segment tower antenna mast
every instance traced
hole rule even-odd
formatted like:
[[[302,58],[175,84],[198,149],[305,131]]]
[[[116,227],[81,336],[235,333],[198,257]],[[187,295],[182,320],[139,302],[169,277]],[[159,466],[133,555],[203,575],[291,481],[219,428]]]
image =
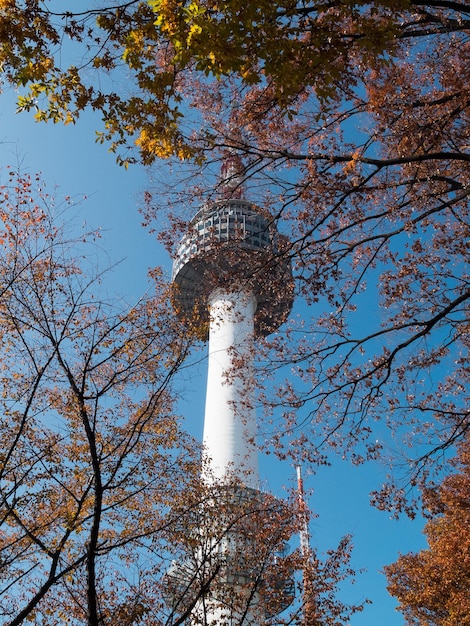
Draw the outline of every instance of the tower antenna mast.
[[[309,560],[311,555],[310,550],[310,540],[308,524],[308,510],[305,503],[304,494],[303,481],[301,471],[301,465],[296,465],[297,481],[297,491],[299,514],[300,529],[299,529],[301,553],[305,561]]]
[[[302,601],[304,621],[305,626],[322,626],[319,618],[315,592],[314,575],[315,560],[310,546],[309,521],[309,511],[305,501],[303,483],[301,471],[301,465],[296,465],[297,481],[297,493],[299,516],[299,528],[300,546],[302,558]]]

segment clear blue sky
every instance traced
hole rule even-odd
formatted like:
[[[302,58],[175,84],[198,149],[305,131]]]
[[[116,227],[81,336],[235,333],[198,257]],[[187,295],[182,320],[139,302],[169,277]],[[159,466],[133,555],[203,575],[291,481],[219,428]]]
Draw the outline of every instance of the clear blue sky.
[[[172,264],[163,248],[142,227],[137,207],[143,191],[151,185],[143,168],[133,167],[127,171],[117,166],[113,155],[108,153],[106,147],[93,143],[97,120],[88,114],[75,126],[65,127],[35,123],[27,114],[15,115],[14,93],[0,95],[0,144],[2,152],[0,167],[20,163],[22,171],[41,172],[50,194],[57,185],[55,192],[58,198],[68,195],[80,200],[87,197],[76,210],[92,227],[102,227],[102,248],[112,262],[123,261],[113,272],[111,290],[122,294],[131,302],[147,289],[147,268],[162,265],[169,276]],[[347,462],[338,461],[332,468],[326,468],[313,477],[305,477],[306,488],[315,490],[308,504],[318,516],[311,524],[311,542],[320,552],[336,545],[344,534],[352,533],[354,545],[353,564],[357,569],[366,568],[352,588],[344,588],[345,597],[354,602],[369,597],[374,603],[350,622],[352,626],[403,626],[403,618],[394,609],[396,603],[385,590],[385,579],[380,573],[381,566],[395,561],[398,554],[425,547],[425,540],[421,533],[422,521],[390,520],[388,514],[370,508],[368,493],[381,483],[380,468],[372,466],[354,468]],[[202,434],[204,376],[205,363],[184,374],[187,382],[181,405],[181,412],[189,417],[188,422],[192,432]],[[283,485],[290,484],[295,480],[294,468],[261,461],[261,472],[270,489],[281,494]]]

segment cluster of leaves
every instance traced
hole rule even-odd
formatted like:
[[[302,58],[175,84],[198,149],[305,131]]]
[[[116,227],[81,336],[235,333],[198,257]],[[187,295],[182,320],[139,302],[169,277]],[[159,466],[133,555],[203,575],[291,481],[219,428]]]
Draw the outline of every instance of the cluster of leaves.
[[[268,84],[274,98],[285,110],[301,96],[307,87],[314,85],[318,97],[325,100],[337,94],[344,79],[349,82],[356,61],[365,66],[381,55],[396,33],[396,23],[388,2],[339,2],[332,5],[321,3],[297,3],[290,0],[264,1],[249,6],[238,1],[230,2],[154,0],[147,2],[133,0],[99,8],[85,7],[75,14],[40,0],[21,2],[6,0],[1,4],[0,58],[3,77],[14,85],[27,88],[19,97],[19,110],[35,110],[36,119],[74,123],[86,106],[101,112],[105,128],[99,134],[99,141],[110,141],[112,151],[136,141],[143,162],[149,163],[159,157],[177,156],[183,158],[200,155],[200,150],[183,131],[183,119],[193,70],[215,79],[234,74],[246,85]],[[124,67],[132,79],[134,90],[127,96],[128,89],[118,89],[113,81],[108,89],[108,78]],[[135,157],[120,153],[118,159],[125,165]]]
[[[101,300],[99,286],[102,277],[84,260],[94,258],[85,242],[67,238],[66,229],[51,217],[58,211],[50,197],[36,190],[42,183],[11,172],[8,183],[1,187],[0,286],[0,426],[3,440],[0,458],[0,621],[13,625],[28,621],[51,624],[135,624],[150,614],[154,624],[168,616],[160,590],[161,569],[165,566],[168,527],[172,525],[171,508],[178,505],[185,489],[197,486],[198,469],[194,443],[182,431],[173,408],[172,380],[190,345],[190,333],[181,333],[164,289],[157,284],[154,294],[125,310],[116,302]]]
[[[407,624],[418,626],[463,626],[470,623],[470,542],[468,530],[470,521],[470,446],[468,437],[459,445],[459,452],[455,465],[458,471],[446,477],[440,485],[426,492],[424,502],[429,519],[424,531],[429,545],[428,549],[415,554],[401,555],[396,563],[385,568],[389,583],[389,590],[400,602],[399,610],[403,613]]]

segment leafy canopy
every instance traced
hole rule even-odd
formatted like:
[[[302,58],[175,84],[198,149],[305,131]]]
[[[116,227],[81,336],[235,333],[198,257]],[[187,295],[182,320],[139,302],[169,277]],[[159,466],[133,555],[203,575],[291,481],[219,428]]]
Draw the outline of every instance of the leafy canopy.
[[[0,455],[0,614],[2,623],[13,625],[28,622],[53,624],[139,623],[146,615],[165,617],[160,583],[169,543],[169,528],[176,524],[171,512],[198,484],[198,467],[194,442],[183,432],[174,409],[173,379],[190,345],[192,333],[182,331],[173,314],[165,288],[156,281],[155,291],[130,308],[103,298],[100,283],[105,275],[93,266],[92,232],[70,237],[59,217],[60,211],[40,181],[11,171],[1,188],[0,267],[0,421],[2,448]]]
[[[399,609],[403,614],[407,624],[417,626],[467,626],[470,622],[470,604],[469,600],[470,580],[470,544],[468,531],[470,520],[470,452],[468,438],[459,447],[459,454],[454,463],[458,471],[446,477],[440,485],[428,491],[425,495],[425,504],[429,519],[424,531],[429,545],[427,549],[415,554],[402,555],[394,564],[387,566],[385,570],[389,583],[389,592],[400,601]]]
[[[177,188],[178,222],[164,234],[171,250],[188,212],[221,188],[212,171],[227,155],[236,153],[244,165],[237,178],[247,180],[253,199],[273,215],[290,238],[280,253],[293,262],[298,295],[313,314],[263,344],[262,362],[267,390],[261,400],[267,411],[266,447],[301,462],[327,463],[329,446],[359,463],[389,455],[387,445],[393,441],[394,478],[373,496],[378,507],[414,511],[406,504],[413,486],[426,480],[440,453],[464,436],[469,427],[468,398],[468,280],[470,124],[470,12],[464,4],[445,0],[398,2],[171,2],[131,2],[65,13],[52,2],[2,3],[1,49],[3,79],[23,89],[18,108],[34,110],[39,120],[75,122],[87,106],[100,113],[104,126],[97,140],[110,143],[121,163],[172,156],[196,164],[199,188],[189,178],[185,189]],[[155,220],[157,202],[149,195],[146,222]],[[271,412],[284,418],[282,428],[271,428]],[[277,377],[283,364],[290,368],[282,385]],[[278,393],[273,397],[270,375]]]
[[[106,8],[86,7],[77,12],[63,11],[59,4],[37,0],[25,2],[5,0],[1,3],[0,60],[3,79],[21,90],[18,102],[18,110],[33,110],[37,120],[74,123],[87,106],[101,113],[105,129],[98,132],[98,141],[110,141],[111,150],[120,151],[134,142],[144,163],[151,163],[156,158],[174,155],[183,158],[199,155],[199,151],[184,131],[191,96],[189,82],[194,72],[216,79],[235,74],[242,85],[269,84],[277,104],[285,109],[311,86],[320,100],[328,100],[340,93],[344,80],[350,84],[355,66],[370,67],[379,64],[397,32],[396,16],[402,4],[384,2],[299,3],[288,0],[258,3],[160,0],[118,2]],[[127,164],[136,157],[119,152],[119,162]],[[117,71],[130,78],[123,83],[115,82]]]

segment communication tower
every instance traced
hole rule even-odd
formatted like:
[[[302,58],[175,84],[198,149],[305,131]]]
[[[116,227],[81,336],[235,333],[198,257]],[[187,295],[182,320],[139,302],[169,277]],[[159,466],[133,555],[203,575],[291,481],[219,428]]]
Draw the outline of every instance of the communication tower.
[[[271,215],[244,198],[241,162],[234,156],[229,156],[222,165],[221,198],[202,207],[190,222],[188,230],[178,246],[173,265],[174,301],[177,312],[182,320],[198,318],[207,331],[208,345],[208,370],[203,439],[204,461],[203,478],[208,483],[227,484],[226,496],[232,502],[237,500],[256,509],[263,505],[283,507],[279,501],[261,491],[255,442],[257,425],[254,398],[253,360],[257,337],[265,336],[274,331],[286,320],[293,302],[293,283],[290,263],[281,253],[285,242],[277,231]],[[257,540],[238,530],[227,531],[223,545],[223,567],[217,581],[211,585],[210,600],[205,602],[203,621],[200,607],[195,606],[193,623],[222,624],[237,624],[237,618],[217,596],[217,586],[231,586],[233,595],[240,594],[250,580],[258,578],[261,574],[242,556],[251,550],[249,543]],[[277,580],[261,581],[264,586],[269,585],[279,592],[280,601],[275,613],[285,609],[293,598],[293,581],[280,573]],[[255,593],[251,602],[253,609],[244,609],[243,624],[254,626],[264,622],[266,615]],[[195,574],[195,565],[175,565],[169,575],[178,587],[186,586]]]

